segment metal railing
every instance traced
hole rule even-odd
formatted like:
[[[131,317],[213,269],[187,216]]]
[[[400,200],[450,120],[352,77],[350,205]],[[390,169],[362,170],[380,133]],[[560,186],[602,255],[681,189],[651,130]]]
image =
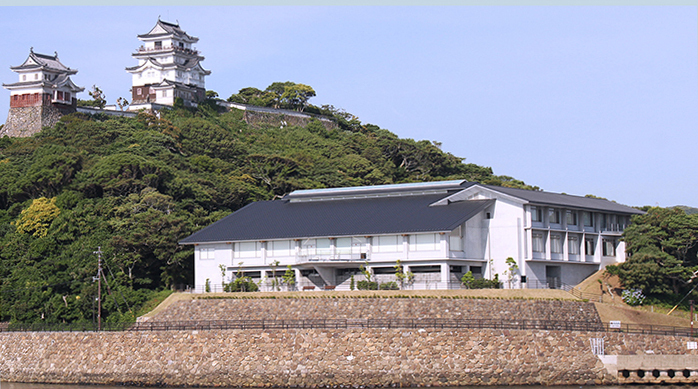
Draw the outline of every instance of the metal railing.
[[[297,329],[423,329],[442,330],[465,329],[526,330],[542,330],[621,333],[691,337],[695,335],[691,328],[683,327],[626,324],[616,328],[609,328],[609,324],[604,324],[597,321],[539,320],[466,319],[409,318],[396,318],[392,319],[293,319],[271,320],[220,320],[198,321],[150,321],[135,323],[102,323],[101,331],[172,331],[195,330],[205,331],[210,330],[274,330]],[[34,323],[30,324],[12,323],[0,329],[0,333],[18,331],[27,332],[48,331],[59,332],[75,331],[84,332],[97,330],[96,324],[90,323],[60,324]]]

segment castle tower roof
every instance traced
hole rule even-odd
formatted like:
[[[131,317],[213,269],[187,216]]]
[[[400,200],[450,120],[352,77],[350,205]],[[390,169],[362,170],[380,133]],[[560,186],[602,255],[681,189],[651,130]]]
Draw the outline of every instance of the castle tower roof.
[[[21,65],[12,67],[11,70],[18,72],[42,70],[68,74],[71,75],[76,74],[79,70],[69,68],[60,62],[56,51],[53,56],[44,54],[36,53],[30,47],[30,53],[27,59]]]
[[[187,33],[180,28],[178,23],[173,23],[162,21],[159,17],[156,25],[147,33],[138,35],[138,39],[143,40],[156,39],[160,39],[164,37],[171,37],[180,39],[189,43],[196,43],[199,39],[196,37],[188,35]]]

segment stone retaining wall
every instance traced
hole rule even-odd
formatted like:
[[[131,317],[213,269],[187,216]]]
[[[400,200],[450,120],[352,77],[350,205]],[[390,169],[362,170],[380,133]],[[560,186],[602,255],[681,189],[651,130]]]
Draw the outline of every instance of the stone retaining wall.
[[[599,360],[590,352],[589,337],[606,337],[607,353],[640,354],[650,351],[656,354],[696,354],[695,350],[686,350],[686,338],[598,333],[546,331],[467,330],[449,331],[377,329],[365,330],[348,330],[206,331],[129,332],[111,333],[0,333],[0,375],[5,381],[23,382],[252,387],[266,386],[287,387],[308,387],[354,385],[379,386],[400,386],[523,385],[528,384],[561,385],[610,384],[617,379],[608,374]]]
[[[592,303],[568,301],[536,300],[455,299],[411,298],[320,298],[305,299],[293,298],[270,299],[197,299],[175,303],[159,314],[150,319],[156,321],[227,320],[236,320],[247,319],[251,320],[320,319],[369,319],[402,318],[485,319],[506,320],[543,320],[601,322],[595,307]]]

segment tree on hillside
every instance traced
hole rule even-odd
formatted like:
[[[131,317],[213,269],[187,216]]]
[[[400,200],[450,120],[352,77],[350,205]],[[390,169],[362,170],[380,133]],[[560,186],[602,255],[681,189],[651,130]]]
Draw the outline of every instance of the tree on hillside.
[[[282,103],[290,108],[296,109],[301,113],[307,105],[309,99],[317,95],[312,87],[304,84],[294,84],[285,86],[281,99]]]
[[[677,208],[666,208],[652,207],[646,209],[647,213],[633,217],[632,224],[623,232],[628,258],[624,263],[607,267],[607,273],[617,275],[626,289],[641,289],[645,295],[666,301],[672,300],[675,296],[684,294],[694,286],[693,274],[698,268],[698,215],[687,215],[684,211]]]

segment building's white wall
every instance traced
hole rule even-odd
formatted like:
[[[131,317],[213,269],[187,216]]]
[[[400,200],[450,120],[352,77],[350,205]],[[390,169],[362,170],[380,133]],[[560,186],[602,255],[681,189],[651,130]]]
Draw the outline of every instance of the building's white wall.
[[[203,244],[195,246],[194,254],[195,260],[194,274],[195,286],[196,290],[203,290],[208,278],[210,285],[221,285],[223,281],[221,274],[220,264],[227,268],[232,265],[232,244]],[[214,249],[214,258],[208,259],[202,259],[202,250]]]

